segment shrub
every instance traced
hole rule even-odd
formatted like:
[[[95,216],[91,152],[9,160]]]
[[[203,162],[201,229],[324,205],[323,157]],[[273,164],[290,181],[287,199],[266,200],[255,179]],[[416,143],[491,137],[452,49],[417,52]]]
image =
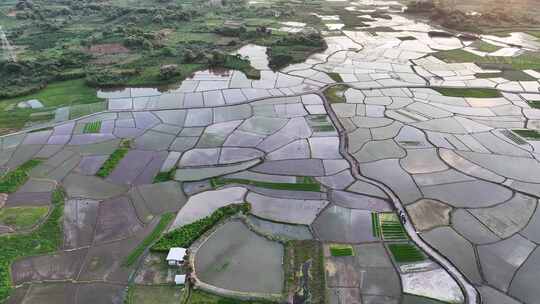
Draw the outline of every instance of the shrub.
[[[233,204],[219,208],[210,215],[194,222],[183,226],[168,233],[161,237],[151,248],[152,251],[162,252],[166,252],[173,247],[180,247],[187,248],[203,234],[209,230],[220,221],[238,213],[248,213],[251,209],[251,205],[248,203],[242,203],[240,204]]]

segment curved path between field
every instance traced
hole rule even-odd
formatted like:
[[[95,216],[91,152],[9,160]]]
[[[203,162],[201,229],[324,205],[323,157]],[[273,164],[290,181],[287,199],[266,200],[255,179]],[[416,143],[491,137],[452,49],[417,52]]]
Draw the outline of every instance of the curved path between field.
[[[403,213],[407,219],[404,226],[411,240],[420,248],[434,260],[438,263],[454,278],[461,288],[465,298],[465,303],[470,304],[477,304],[481,303],[479,295],[475,288],[453,264],[438,252],[432,248],[417,234],[416,230],[412,224],[404,207],[399,198],[395,195],[391,189],[382,183],[369,179],[361,175],[358,163],[348,152],[348,139],[344,129],[323,93],[321,91],[317,93],[323,100],[325,108],[328,114],[337,128],[340,139],[340,153],[351,165],[351,172],[356,179],[365,182],[369,183],[378,187],[384,191],[392,201],[397,211]]]

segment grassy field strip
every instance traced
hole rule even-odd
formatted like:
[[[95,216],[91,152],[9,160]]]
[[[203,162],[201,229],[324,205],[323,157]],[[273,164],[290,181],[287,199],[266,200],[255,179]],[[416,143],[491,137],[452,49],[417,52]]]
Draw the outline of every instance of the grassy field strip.
[[[154,178],[153,183],[157,183],[170,181],[174,179],[174,174],[176,170],[175,168],[174,168],[169,171],[165,172],[159,172]]]
[[[540,62],[538,53],[527,53],[527,52],[516,57],[508,57],[486,56],[484,57],[476,55],[461,49],[453,49],[455,50],[441,51],[434,54],[435,57],[449,63],[456,63],[471,62],[490,67],[490,69],[500,69],[504,67],[508,69],[521,70],[534,69],[532,70],[540,69]]]
[[[445,96],[454,97],[460,97],[481,98],[495,98],[503,96],[498,90],[494,89],[490,89],[468,88],[432,88],[436,91],[440,93]]]
[[[36,229],[31,232],[4,236],[0,236],[0,243],[3,247],[0,251],[0,302],[4,301],[9,295],[12,288],[10,274],[10,268],[11,264],[14,260],[29,256],[41,255],[53,252],[58,250],[62,244],[63,240],[62,218],[64,207],[64,193],[62,189],[58,189],[53,192],[52,199],[52,210],[48,218]]]
[[[49,210],[48,206],[40,206],[36,207],[30,206],[32,207],[8,207],[0,208],[0,224],[10,227],[17,231],[22,230],[26,230],[31,228],[35,226],[42,218],[46,216]]]
[[[235,179],[219,177],[217,178],[212,178],[210,182],[213,188],[218,188],[224,186],[228,184],[236,184],[249,185],[258,187],[263,188],[280,190],[301,191],[305,191],[320,192],[321,188],[320,184],[312,177],[297,177],[297,183],[282,183],[266,182],[243,179]]]
[[[535,130],[523,129],[519,129],[517,130],[513,130],[511,131],[526,139],[531,140],[540,140],[540,132],[539,132]]]
[[[10,171],[6,174],[0,178],[0,193],[12,193],[16,191],[28,180],[29,176],[29,172],[43,161],[37,159],[33,159],[26,162],[14,170]]]
[[[119,148],[116,149],[103,164],[95,175],[100,177],[105,178],[111,174],[112,172],[129,151],[131,145],[131,141],[122,141]]]
[[[154,243],[154,241],[160,237],[163,232],[168,226],[171,221],[175,218],[175,213],[167,213],[162,215],[158,223],[154,229],[142,242],[142,243],[137,246],[125,259],[122,264],[123,266],[128,267],[134,264],[138,260],[141,255],[146,249],[146,248]]]

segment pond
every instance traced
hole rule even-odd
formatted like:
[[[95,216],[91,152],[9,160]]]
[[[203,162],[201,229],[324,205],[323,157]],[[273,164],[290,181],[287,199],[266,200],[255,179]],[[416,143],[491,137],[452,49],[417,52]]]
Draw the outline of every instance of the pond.
[[[217,229],[201,247],[195,256],[195,270],[200,280],[206,283],[222,288],[234,291],[264,293],[282,293],[284,275],[282,264],[284,249],[280,243],[270,241],[252,232],[241,221],[232,221]]]

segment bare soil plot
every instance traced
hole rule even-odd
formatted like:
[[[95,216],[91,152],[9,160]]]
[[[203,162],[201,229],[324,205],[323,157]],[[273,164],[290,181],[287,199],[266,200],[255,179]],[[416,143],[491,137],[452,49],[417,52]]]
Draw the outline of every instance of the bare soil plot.
[[[180,303],[181,298],[183,290],[181,287],[175,286],[154,286],[134,285],[130,290],[128,298],[125,304],[151,304],[158,303],[165,304]]]
[[[67,201],[64,208],[64,249],[75,248],[89,245],[93,242],[94,234],[98,211],[99,202],[92,200],[78,200],[76,199]]]
[[[134,209],[130,201],[127,197],[122,196],[117,198],[112,199],[101,202],[99,207],[94,240],[95,243],[101,243],[124,238],[129,236],[138,232],[143,228],[137,217]]]
[[[28,282],[47,280],[47,281],[58,280],[67,280],[74,279],[81,268],[87,249],[65,252],[61,252],[51,255],[31,257],[19,260],[14,262],[11,269],[12,273],[12,280],[16,285]]]
[[[165,260],[167,253],[160,253],[150,252],[144,259],[140,267],[135,276],[134,282],[137,284],[150,284],[154,285],[161,284],[165,284],[173,282],[175,273],[176,275],[178,269],[169,267]],[[139,303],[136,300],[135,303]]]
[[[72,304],[77,302],[75,302],[77,286],[72,283],[48,283],[46,284],[34,284],[30,286],[26,295],[21,303],[38,304]]]
[[[93,283],[91,284],[79,284],[77,292],[76,303],[84,304],[85,303],[104,303],[119,304],[123,304],[123,301],[126,285],[120,284]]]
[[[45,206],[51,204],[51,192],[45,192],[25,193],[21,193],[17,192],[8,196],[6,203],[6,207],[30,206]]]
[[[132,270],[132,267],[125,267],[121,265],[125,259],[137,246],[153,229],[156,224],[150,224],[143,231],[139,231],[135,237],[107,244],[91,247],[88,253],[83,267],[79,276],[79,281],[85,281],[96,280],[120,283],[127,282],[129,275]]]

